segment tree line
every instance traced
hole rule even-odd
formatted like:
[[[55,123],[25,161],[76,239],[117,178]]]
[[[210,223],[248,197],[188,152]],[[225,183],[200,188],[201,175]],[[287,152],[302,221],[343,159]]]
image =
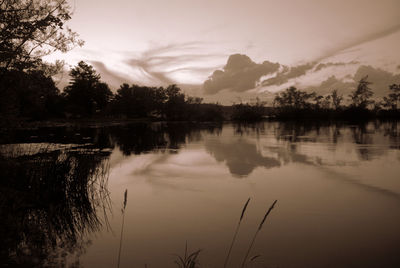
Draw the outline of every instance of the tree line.
[[[216,121],[225,120],[252,121],[261,119],[267,116],[281,119],[302,117],[325,118],[367,118],[372,116],[391,117],[399,117],[398,104],[400,100],[400,84],[393,84],[389,86],[390,93],[381,100],[372,99],[373,93],[367,76],[360,80],[356,89],[349,94],[347,100],[336,90],[325,96],[312,92],[301,91],[294,87],[290,87],[275,96],[272,107],[266,107],[267,103],[257,99],[253,104],[241,103],[227,107],[217,104],[204,104],[202,98],[186,96],[177,85],[170,85],[166,87],[156,87],[122,84],[114,94],[93,67],[81,60],[69,73],[71,80],[61,93],[50,74],[39,68],[24,70],[11,69],[2,71],[4,76],[0,80],[0,116],[4,119],[13,119],[18,118],[38,120],[57,118],[77,118],[100,117],[127,118],[149,118],[174,121],[184,120],[195,121]]]
[[[122,84],[115,94],[110,89],[108,85],[102,81],[100,76],[91,65],[81,61],[70,70],[71,81],[62,92],[57,88],[52,78],[46,75],[44,71],[35,69],[26,71],[16,70],[9,70],[4,72],[6,79],[0,79],[1,98],[0,103],[0,113],[3,118],[23,118],[39,120],[43,119],[60,118],[114,117],[127,118],[153,118],[163,120],[182,120],[209,121],[222,120],[221,104],[202,104],[202,98],[186,96],[177,85],[171,85],[167,87],[150,87],[146,86]]]
[[[310,117],[317,118],[333,118],[344,119],[348,118],[357,119],[361,119],[375,117],[399,117],[400,113],[398,106],[400,99],[400,84],[393,84],[389,86],[390,93],[386,96],[379,100],[373,98],[374,93],[370,87],[372,82],[368,81],[368,75],[359,80],[357,87],[348,95],[347,101],[336,89],[332,90],[330,94],[323,96],[313,92],[308,92],[299,90],[295,87],[289,87],[284,91],[275,96],[273,103],[274,109],[273,116],[283,119],[288,118]]]

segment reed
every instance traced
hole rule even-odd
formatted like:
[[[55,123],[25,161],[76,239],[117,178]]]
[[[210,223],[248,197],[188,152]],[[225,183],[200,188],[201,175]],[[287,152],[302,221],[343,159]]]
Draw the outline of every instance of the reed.
[[[224,263],[224,268],[226,268],[228,263],[231,252],[237,236],[240,226],[241,222],[243,218],[248,205],[251,198],[248,198],[248,199],[244,205],[243,209],[242,210],[240,218],[235,231],[228,253]]]
[[[244,267],[247,259],[254,244],[257,236],[258,234],[261,230],[265,221],[277,202],[277,200],[275,200],[269,208],[263,218],[261,222],[253,237],[252,241],[247,251],[242,263],[242,268]]]
[[[121,209],[123,217],[122,220],[121,232],[120,237],[119,251],[118,256],[118,262],[117,267],[119,268],[120,266],[120,260],[122,245],[122,241],[124,225],[125,211],[125,210],[127,203],[127,188],[124,193],[124,197],[123,208]]]
[[[107,155],[97,150],[84,148],[59,148],[54,145],[43,146],[39,145],[9,145],[0,147],[0,235],[2,242],[0,249],[0,262],[7,267],[13,267],[22,262],[24,267],[45,267],[50,262],[53,267],[69,266],[61,263],[72,261],[71,255],[79,256],[85,250],[87,237],[92,233],[99,231],[104,223],[108,224],[106,217],[102,218],[99,213],[102,209],[107,215],[110,201],[107,187],[109,170]]]
[[[175,262],[179,268],[195,268],[197,267],[198,261],[197,259],[201,251],[201,249],[200,249],[189,254],[188,252],[187,241],[185,245],[185,250],[184,257],[178,256],[180,255],[175,254],[178,258]]]

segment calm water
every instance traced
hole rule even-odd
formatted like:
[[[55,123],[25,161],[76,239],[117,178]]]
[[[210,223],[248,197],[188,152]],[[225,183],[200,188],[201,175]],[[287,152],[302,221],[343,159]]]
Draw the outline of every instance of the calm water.
[[[84,234],[78,255],[80,265],[86,267],[116,267],[122,220],[123,192],[127,189],[128,195],[122,243],[121,267],[174,267],[175,254],[183,255],[186,241],[190,252],[202,248],[199,258],[201,267],[222,267],[244,203],[249,196],[251,199],[230,258],[230,267],[239,267],[254,234],[265,212],[274,200],[278,200],[257,238],[249,257],[261,254],[247,267],[400,267],[400,124],[393,122],[372,122],[364,124],[310,124],[266,122],[252,125],[237,125],[137,124],[133,125],[83,128],[47,128],[3,134],[1,149],[4,154],[24,154],[35,155],[42,150],[61,152],[89,152],[97,157],[94,166],[101,166],[110,177],[102,185],[103,194],[91,199],[99,218],[103,223],[101,227],[82,229]],[[108,219],[108,225],[104,220],[104,210]],[[109,200],[104,192],[109,192]]]

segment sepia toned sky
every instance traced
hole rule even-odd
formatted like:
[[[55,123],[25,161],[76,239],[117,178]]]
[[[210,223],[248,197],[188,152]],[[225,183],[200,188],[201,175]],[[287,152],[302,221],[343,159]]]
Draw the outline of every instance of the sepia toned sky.
[[[102,78],[115,89],[123,82],[151,85],[163,85],[178,83],[189,92],[213,100],[239,98],[262,92],[275,92],[291,85],[320,88],[321,84],[334,75],[330,81],[339,86],[354,82],[357,75],[363,75],[362,70],[372,66],[376,76],[389,75],[395,82],[400,71],[400,15],[400,0],[323,0],[250,0],[246,1],[228,0],[204,0],[200,1],[184,0],[113,0],[70,0],[74,13],[69,25],[85,42],[84,47],[75,49],[65,54],[54,54],[49,59],[60,58],[73,65],[80,60],[88,61],[102,74]]]

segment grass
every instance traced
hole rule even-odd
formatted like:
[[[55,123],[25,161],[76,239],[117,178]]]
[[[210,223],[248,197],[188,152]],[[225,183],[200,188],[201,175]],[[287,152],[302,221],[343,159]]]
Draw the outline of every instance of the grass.
[[[123,208],[121,209],[123,217],[122,220],[121,232],[120,237],[119,249],[118,258],[118,262],[117,267],[119,268],[120,266],[120,259],[122,247],[122,241],[124,225],[125,211],[127,203],[127,188],[124,193],[124,197]]]
[[[0,223],[0,237],[2,237],[2,247],[0,251],[0,262],[6,265],[13,266],[24,265],[28,267],[38,267],[57,261],[53,255],[56,250],[63,249],[70,253],[74,248],[79,249],[86,235],[99,230],[103,222],[97,213],[102,210],[106,213],[109,207],[109,194],[107,188],[109,166],[105,155],[96,150],[66,150],[48,147],[24,149],[19,147],[0,148],[0,213],[2,219]],[[105,216],[104,221],[108,224]],[[66,261],[61,258],[60,262]]]
[[[179,268],[193,268],[198,267],[198,260],[201,249],[188,254],[187,244],[186,242],[185,252],[183,256],[175,254],[178,257],[175,262]],[[263,218],[260,223],[253,237],[250,245],[248,249],[241,265],[242,268],[245,267],[246,263],[250,262],[251,263],[262,255],[255,255],[249,259],[249,255],[255,243],[257,237],[259,233],[262,229],[265,222],[267,218],[276,204],[278,200],[275,200],[265,213]],[[242,221],[251,198],[248,198],[244,205],[237,225],[234,233],[232,241],[229,248],[228,253],[225,259],[224,268],[228,267],[229,258],[239,230]]]
[[[251,198],[248,198],[248,199],[244,205],[243,209],[242,210],[240,218],[235,231],[227,256],[224,263],[224,268],[226,268],[228,263],[231,252],[237,236],[240,226],[241,223],[244,216],[246,210]]]
[[[184,255],[183,257],[179,255],[175,254],[177,257],[176,261],[175,259],[175,265],[176,263],[179,268],[196,268],[198,264],[198,258],[201,251],[201,249],[198,250],[191,253],[188,253],[187,241],[185,245],[185,250]]]
[[[254,235],[250,245],[243,260],[242,265],[241,267],[243,268],[245,265],[251,250],[255,242],[256,238],[258,234],[261,230],[265,221],[277,202],[277,200],[275,200],[269,208],[261,221],[259,226]],[[254,256],[252,259],[255,258]]]

